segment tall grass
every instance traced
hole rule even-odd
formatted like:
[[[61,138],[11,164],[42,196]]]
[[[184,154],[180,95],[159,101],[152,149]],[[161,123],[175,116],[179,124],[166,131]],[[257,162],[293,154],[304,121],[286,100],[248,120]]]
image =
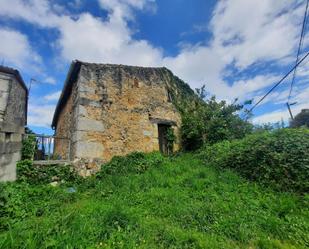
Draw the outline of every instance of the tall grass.
[[[0,231],[0,248],[212,248],[307,248],[309,244],[309,195],[299,196],[289,193],[279,193],[243,179],[230,170],[222,170],[206,165],[193,155],[189,154],[166,158],[154,153],[154,155],[141,156],[144,163],[136,165],[141,171],[135,169],[133,161],[141,155],[134,156],[127,162],[131,164],[129,172],[117,171],[115,161],[98,177],[89,178],[83,182],[73,183],[78,191],[70,194],[67,189],[69,183],[55,187],[47,185],[30,185],[26,183],[18,183],[2,185],[5,194],[6,212],[2,217],[1,224],[5,224]],[[117,159],[120,164],[125,164],[126,158]]]

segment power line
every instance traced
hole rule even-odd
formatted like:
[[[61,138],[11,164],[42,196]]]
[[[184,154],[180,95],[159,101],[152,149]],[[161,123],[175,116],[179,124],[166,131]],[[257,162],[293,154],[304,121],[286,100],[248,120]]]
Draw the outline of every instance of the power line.
[[[295,65],[296,65],[299,59],[299,56],[302,48],[303,40],[303,39],[305,35],[306,30],[307,16],[309,0],[307,0],[305,10],[304,18],[303,20],[301,33],[299,43],[296,59]],[[293,75],[290,88],[288,99],[288,104],[290,99],[293,87],[295,80],[297,68],[296,66],[293,73]]]
[[[249,111],[249,113],[251,113],[253,109],[263,101],[270,93],[286,79],[293,71],[294,70],[309,56],[309,52],[307,52],[305,56],[295,64],[295,66],[282,78],[265,94]]]

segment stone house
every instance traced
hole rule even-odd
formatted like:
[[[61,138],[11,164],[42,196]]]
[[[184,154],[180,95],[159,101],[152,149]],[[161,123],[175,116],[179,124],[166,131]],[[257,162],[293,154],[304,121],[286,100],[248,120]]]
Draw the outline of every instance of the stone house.
[[[134,151],[148,152],[160,151],[167,154],[168,148],[166,134],[169,128],[173,129],[176,139],[173,146],[174,150],[178,150],[180,145],[179,130],[181,123],[181,116],[174,104],[174,99],[181,95],[181,89],[185,89],[190,94],[194,94],[189,86],[176,77],[167,68],[151,68],[120,65],[85,63],[80,61],[73,61],[70,68],[59,100],[53,118],[52,126],[55,131],[55,136],[68,139],[55,139],[54,153],[64,159],[68,154],[71,161],[82,161],[81,165],[88,165],[87,167],[100,164],[109,160],[114,156],[127,154]]]
[[[16,163],[21,157],[22,136],[23,136],[27,119],[27,112],[28,90],[23,80],[18,71],[11,68],[0,66],[0,181],[12,181],[16,179]]]

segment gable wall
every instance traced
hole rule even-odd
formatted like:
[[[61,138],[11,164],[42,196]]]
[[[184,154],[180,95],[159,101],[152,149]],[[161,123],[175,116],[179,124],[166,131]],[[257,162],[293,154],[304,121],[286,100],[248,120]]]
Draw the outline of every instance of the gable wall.
[[[171,102],[168,102],[168,95],[166,87],[168,79],[163,71],[148,68],[144,69],[139,68],[117,67],[96,67],[92,64],[86,66],[82,65],[78,81],[77,122],[74,138],[74,157],[104,162],[110,160],[113,156],[120,155],[124,155],[134,151],[150,152],[159,150],[158,133],[158,125],[150,120],[157,119],[168,120],[173,121],[178,125],[174,127],[175,132],[178,136],[178,140],[173,147],[177,150],[179,146],[179,130],[181,118],[176,109]]]

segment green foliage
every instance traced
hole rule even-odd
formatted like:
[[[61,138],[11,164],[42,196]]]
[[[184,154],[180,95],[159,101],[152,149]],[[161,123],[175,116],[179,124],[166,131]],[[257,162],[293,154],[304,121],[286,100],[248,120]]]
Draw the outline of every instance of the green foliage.
[[[117,156],[113,157],[111,161],[101,166],[101,171],[97,174],[97,178],[103,178],[107,175],[127,175],[131,173],[136,174],[140,174],[153,167],[157,167],[161,165],[164,159],[160,153],[153,153],[147,154],[139,152],[134,152],[126,156]]]
[[[18,181],[22,182],[26,182],[30,184],[44,184],[49,183],[56,180],[58,181],[73,182],[77,182],[82,179],[77,174],[70,166],[64,165],[51,165],[35,166],[31,160],[22,160],[17,163],[17,175]]]
[[[173,153],[173,146],[176,139],[176,137],[174,133],[174,131],[172,127],[168,127],[167,130],[166,138],[167,140],[168,153],[169,155]]]
[[[183,147],[187,150],[194,150],[199,148],[205,144],[212,144],[224,140],[229,140],[241,138],[252,131],[253,126],[248,122],[240,118],[240,116],[236,113],[244,107],[236,103],[228,104],[224,101],[217,101],[215,97],[211,97],[205,101],[201,99],[204,95],[202,89],[200,93],[201,98],[192,102],[193,101],[184,102],[180,108],[182,115],[182,127],[181,127]]]
[[[0,232],[0,248],[144,248],[198,248],[219,249],[250,248],[254,249],[263,248],[268,249],[307,248],[309,244],[309,195],[300,196],[292,193],[280,193],[245,180],[230,170],[219,169],[206,165],[196,156],[189,153],[161,159],[160,167],[150,167],[142,173],[121,174],[116,170],[114,175],[106,175],[103,180],[89,178],[78,184],[76,193],[67,193],[67,186],[52,187],[48,184],[35,185],[22,182],[4,184],[2,191],[6,199],[5,213],[0,223],[4,227]]]
[[[33,159],[36,148],[36,139],[35,135],[31,134],[28,134],[24,140],[23,139],[22,146],[22,160],[31,160]]]
[[[299,113],[298,113],[290,123],[290,127],[294,128],[301,127],[305,127],[309,128],[309,109],[304,109]]]
[[[243,176],[251,180],[257,181],[266,186],[270,186],[280,190],[302,192],[300,193],[309,192],[309,172],[308,168],[309,164],[309,129],[279,129],[272,132],[267,132],[250,135],[241,140],[237,140],[229,142],[225,141],[205,148],[201,150],[201,155],[206,162],[221,168],[233,168]]]
[[[17,224],[21,222],[25,219],[29,217],[39,217],[50,214],[50,213],[60,209],[63,203],[69,203],[75,200],[75,193],[68,193],[65,189],[61,188],[56,188],[49,185],[31,185],[25,182],[20,182],[18,183],[12,183],[0,184],[0,200],[0,232],[9,230],[11,225]],[[0,248],[3,248],[0,243]]]

